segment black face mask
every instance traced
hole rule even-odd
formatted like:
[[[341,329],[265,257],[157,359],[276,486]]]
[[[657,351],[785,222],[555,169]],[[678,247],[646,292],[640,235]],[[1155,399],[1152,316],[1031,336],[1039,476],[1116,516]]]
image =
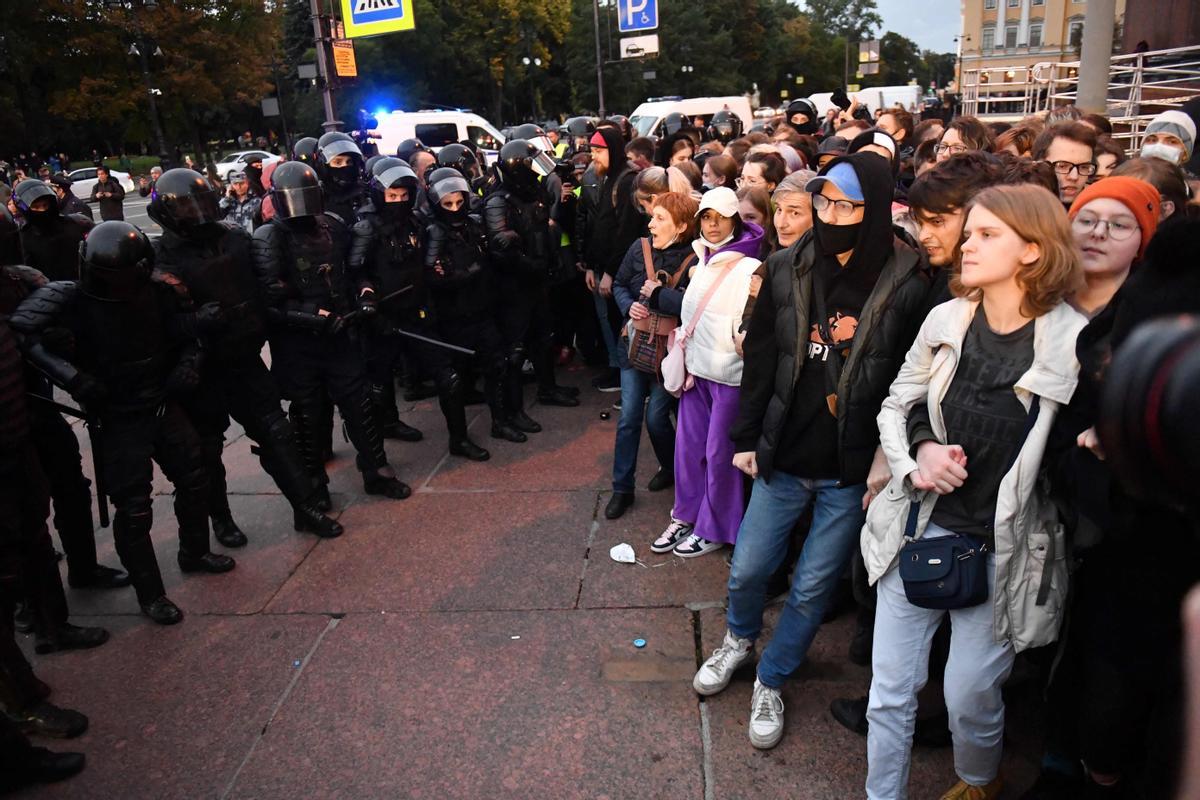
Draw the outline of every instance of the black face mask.
[[[330,182],[340,188],[348,188],[354,185],[358,182],[359,170],[353,165],[341,167],[331,167],[327,168]]]
[[[469,210],[469,205],[465,202],[457,210],[451,211],[440,206],[437,206],[437,213],[446,223],[452,227],[458,228],[464,226],[468,220]]]
[[[57,208],[41,210],[30,209],[24,213],[26,218],[30,224],[43,228],[49,227],[53,225],[60,215]]]
[[[853,249],[857,243],[862,222],[845,225],[829,225],[814,215],[814,234],[818,251],[828,256],[834,256],[844,253]]]
[[[400,224],[405,222],[410,219],[414,207],[414,203],[411,199],[399,202],[384,202],[382,205],[381,213],[386,221],[396,224]]]

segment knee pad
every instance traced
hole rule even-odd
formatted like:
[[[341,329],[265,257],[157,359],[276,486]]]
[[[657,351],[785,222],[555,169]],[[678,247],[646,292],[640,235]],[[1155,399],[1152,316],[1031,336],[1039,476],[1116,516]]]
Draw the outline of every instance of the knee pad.
[[[455,395],[463,388],[463,381],[462,377],[458,371],[452,368],[447,368],[440,371],[436,378],[436,385],[440,394]]]

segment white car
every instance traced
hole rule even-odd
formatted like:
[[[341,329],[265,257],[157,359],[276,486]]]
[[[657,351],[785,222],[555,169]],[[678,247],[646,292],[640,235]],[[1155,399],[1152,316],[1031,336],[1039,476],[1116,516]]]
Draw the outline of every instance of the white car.
[[[244,171],[247,162],[252,155],[260,158],[264,167],[268,164],[281,161],[281,157],[262,150],[248,150],[246,151],[238,151],[225,155],[215,166],[216,172],[221,181],[227,181],[230,173]]]
[[[380,154],[389,156],[395,155],[399,144],[408,138],[417,138],[427,147],[436,152],[448,144],[470,140],[483,152],[489,166],[496,161],[499,150],[505,141],[505,136],[483,117],[470,112],[443,110],[425,110],[412,112],[396,111],[375,113],[377,124],[369,133]]]
[[[72,182],[72,193],[77,197],[85,201],[90,201],[91,192],[97,180],[96,176],[97,170],[94,166],[72,170],[68,175]],[[117,181],[127,194],[136,192],[136,186],[128,173],[112,170],[109,175]]]

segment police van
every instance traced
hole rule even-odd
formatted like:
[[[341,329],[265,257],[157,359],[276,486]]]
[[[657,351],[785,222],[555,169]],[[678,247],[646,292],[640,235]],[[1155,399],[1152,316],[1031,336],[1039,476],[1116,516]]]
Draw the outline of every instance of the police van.
[[[727,108],[741,119],[746,130],[750,129],[754,121],[749,99],[745,96],[683,98],[678,96],[651,98],[637,107],[629,117],[630,123],[638,136],[662,137],[661,125],[666,116],[675,112],[683,113],[694,122],[699,119],[706,126],[718,111]]]
[[[374,114],[377,124],[369,133],[381,155],[395,155],[399,144],[406,139],[416,138],[435,152],[447,144],[470,140],[482,150],[489,164],[494,163],[506,138],[493,125],[481,116],[467,111],[453,110],[422,110],[413,112],[395,111]]]

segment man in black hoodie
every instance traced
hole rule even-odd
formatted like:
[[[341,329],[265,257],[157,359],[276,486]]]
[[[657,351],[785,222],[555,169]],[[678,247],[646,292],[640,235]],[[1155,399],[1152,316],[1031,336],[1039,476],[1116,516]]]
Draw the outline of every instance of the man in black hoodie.
[[[804,661],[838,579],[848,561],[864,521],[868,478],[876,486],[881,472],[875,416],[921,322],[921,308],[928,289],[914,250],[893,235],[890,214],[892,179],[888,162],[871,152],[837,158],[805,187],[814,195],[814,227],[796,245],[771,256],[747,332],[739,414],[730,434],[736,444],[735,464],[755,480],[749,508],[740,528],[729,580],[728,628],[722,646],[699,670],[692,685],[705,696],[723,690],[737,666],[749,659],[761,629],[767,582],[785,557],[790,531],[802,513],[812,506],[814,521],[795,567],[790,595],[770,643],[760,658],[750,721],[750,742],[761,749],[775,746],[783,732],[782,684]]]
[[[602,391],[620,391],[620,384],[617,351],[622,316],[612,296],[612,284],[624,255],[632,243],[645,233],[645,219],[634,203],[633,184],[637,173],[625,157],[625,142],[618,129],[606,126],[598,129],[591,139],[590,144],[596,176],[603,179],[594,211],[587,219],[582,260],[587,269],[588,288],[596,293],[597,312],[609,352],[609,373],[593,383]]]

